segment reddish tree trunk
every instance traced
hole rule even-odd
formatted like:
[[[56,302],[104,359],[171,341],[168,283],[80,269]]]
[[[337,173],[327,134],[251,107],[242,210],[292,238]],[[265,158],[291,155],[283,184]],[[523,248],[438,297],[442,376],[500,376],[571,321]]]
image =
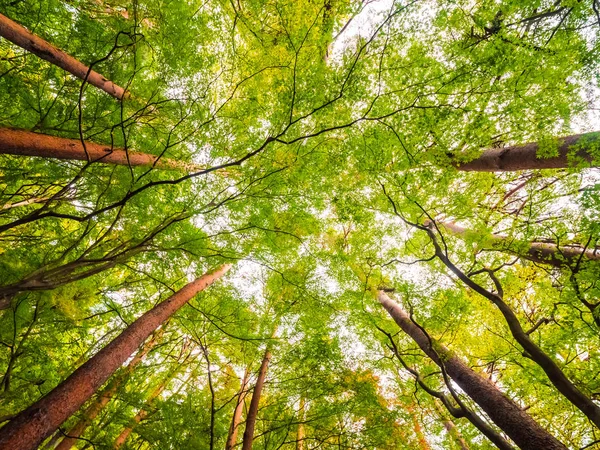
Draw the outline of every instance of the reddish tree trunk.
[[[471,161],[456,165],[459,171],[479,171],[488,172],[511,171],[538,169],[557,169],[570,167],[568,155],[572,152],[577,158],[581,158],[589,163],[593,163],[592,153],[586,149],[586,145],[598,145],[599,133],[595,132],[564,137],[559,140],[558,156],[549,158],[538,158],[537,154],[539,147],[539,143],[531,143],[501,148],[495,148],[484,150],[480,156]]]
[[[84,146],[80,140],[63,138],[24,130],[5,128],[0,128],[0,154],[7,154],[71,160],[77,160],[129,166],[153,166],[160,169],[186,171],[199,170],[196,165],[159,157],[151,154],[132,152],[102,144],[86,141]]]
[[[515,403],[507,397],[489,380],[478,374],[466,365],[460,358],[444,347],[438,344],[433,347],[427,335],[418,327],[414,324],[407,313],[383,291],[378,291],[378,300],[402,330],[414,340],[425,354],[439,366],[444,368],[451,379],[474,401],[483,409],[494,423],[501,429],[523,450],[566,450],[565,446],[552,436]]]
[[[87,409],[84,413],[82,418],[71,428],[65,433],[66,435],[55,450],[70,450],[80,436],[82,436],[87,428],[114,396],[119,388],[129,377],[134,370],[141,362],[147,354],[156,344],[162,333],[163,328],[142,347],[122,372],[114,377],[102,391],[97,398]]]
[[[249,368],[246,368],[242,381],[240,389],[236,406],[234,412],[231,425],[229,431],[225,449],[228,450],[232,450],[235,446],[237,441],[237,437],[239,426],[241,422],[241,418],[243,411],[244,403],[247,393],[247,386],[250,374]]]
[[[94,393],[156,329],[198,293],[208,287],[226,273],[230,268],[230,264],[225,264],[212,273],[208,273],[188,284],[176,293],[144,314],[130,325],[115,339],[80,367],[69,377],[43,398],[20,413],[0,430],[0,448],[15,450],[33,450],[71,415],[79,409]]]
[[[267,372],[271,354],[268,347],[264,354],[256,384],[254,388],[250,404],[246,421],[246,425],[243,438],[242,450],[251,450],[253,445],[254,431],[257,417],[260,398]]]
[[[530,242],[525,252],[521,252],[517,244],[517,250],[511,250],[511,239],[507,237],[493,234],[487,237],[491,239],[492,249],[510,252],[531,261],[542,264],[548,264],[558,268],[566,266],[565,264],[576,262],[582,256],[589,260],[600,260],[600,249],[594,248],[584,249],[583,247],[575,245],[565,245],[559,246],[553,243],[539,242]],[[469,230],[453,222],[438,223],[438,224],[455,235],[459,235],[463,236],[469,234]]]
[[[64,52],[58,49],[46,41],[31,33],[23,27],[0,13],[0,35],[8,40],[43,59],[69,72],[75,76],[100,89],[119,100],[126,96],[126,91],[121,87],[108,80],[98,73],[92,70],[76,59]]]

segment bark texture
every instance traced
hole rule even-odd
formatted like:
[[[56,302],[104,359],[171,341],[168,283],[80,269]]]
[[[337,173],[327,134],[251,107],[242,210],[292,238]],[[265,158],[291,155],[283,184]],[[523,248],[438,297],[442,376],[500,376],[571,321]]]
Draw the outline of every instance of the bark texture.
[[[61,68],[92,85],[104,91],[118,100],[122,100],[127,94],[123,88],[115,84],[100,74],[94,71],[76,59],[55,47],[46,41],[31,33],[23,27],[0,13],[0,35],[8,40],[43,59]]]
[[[520,244],[517,249],[510,249],[513,247],[511,239],[500,235],[492,234],[489,238],[491,242],[491,249],[513,253],[525,259],[542,264],[548,264],[558,268],[563,267],[567,264],[575,264],[581,257],[590,260],[600,261],[600,249],[596,248],[586,248],[575,245],[564,245],[560,246],[553,243],[543,242],[532,242],[528,244],[524,251],[520,251]],[[455,235],[464,236],[470,233],[469,230],[453,222],[445,222],[437,224]]]
[[[600,138],[600,133],[594,132],[563,137],[559,139],[558,156],[549,158],[538,158],[537,154],[539,147],[539,143],[531,143],[501,148],[493,148],[484,150],[480,156],[471,161],[457,164],[458,171],[466,171],[496,172],[541,169],[559,169],[569,167],[569,154],[593,164],[594,160],[588,146],[598,146]]]
[[[79,421],[65,433],[66,435],[56,448],[55,450],[70,450],[92,422],[110,401],[114,396],[120,387],[129,377],[149,352],[156,344],[164,328],[164,327],[147,342],[142,347],[122,372],[114,377],[101,392],[93,403],[88,407]]]
[[[238,429],[240,424],[244,406],[244,402],[247,395],[247,386],[249,379],[250,373],[249,368],[246,368],[239,392],[237,401],[227,439],[225,449],[228,450],[232,450],[235,446],[237,442]]]
[[[515,403],[507,397],[489,380],[481,376],[471,369],[458,357],[446,348],[440,345],[436,344],[434,349],[428,337],[419,327],[414,324],[407,313],[383,291],[378,291],[378,300],[402,330],[412,338],[426,355],[430,358],[439,366],[444,368],[451,379],[482,408],[494,423],[501,429],[523,450],[556,449],[565,450],[567,447],[561,443],[543,428]]]
[[[254,431],[257,417],[260,398],[267,372],[270,359],[271,359],[271,353],[267,347],[263,358],[256,383],[253,392],[250,404],[246,421],[246,425],[243,437],[242,450],[251,450],[253,445]]]
[[[64,138],[23,130],[7,128],[0,128],[0,154],[8,154],[24,156],[31,156],[69,160],[77,160],[129,166],[144,166],[167,170],[190,171],[197,170],[200,168],[192,164],[156,156],[151,154],[134,152],[88,141],[83,145],[80,140]]]
[[[94,393],[156,329],[198,293],[208,287],[226,273],[230,268],[230,264],[225,264],[212,273],[208,273],[188,284],[176,293],[144,314],[123,331],[120,335],[80,367],[69,377],[43,398],[20,413],[0,430],[0,448],[15,450],[34,450],[42,441],[59,427],[66,419],[80,408]]]

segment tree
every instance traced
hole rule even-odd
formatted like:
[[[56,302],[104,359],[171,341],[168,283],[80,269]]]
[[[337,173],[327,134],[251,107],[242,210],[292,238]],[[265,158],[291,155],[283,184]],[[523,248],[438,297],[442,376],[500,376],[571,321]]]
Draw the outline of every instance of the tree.
[[[77,160],[133,166],[146,166],[155,168],[185,171],[199,170],[194,165],[172,160],[149,154],[131,152],[118,148],[114,148],[110,145],[101,145],[93,142],[62,138],[38,133],[33,133],[23,130],[6,129],[0,129],[0,153],[27,156],[32,156],[72,160]]]
[[[27,30],[4,15],[0,15],[0,35],[14,43],[35,54],[41,58],[45,59],[87,82],[104,91],[119,100],[122,100],[126,93],[122,87],[116,85],[69,55],[54,47],[49,43],[27,31]]]
[[[591,449],[600,438],[595,416],[599,379],[600,268],[593,256],[599,240],[600,204],[596,115],[600,35],[597,2],[436,1],[284,0],[244,1],[24,1],[5,2],[1,13],[32,34],[22,34],[84,68],[78,77],[5,38],[0,40],[0,166],[0,418],[3,435],[28,411],[56,395],[56,388],[149,313],[207,267],[235,260],[237,269],[208,293],[192,298],[170,316],[168,331],[127,377],[78,437],[78,447],[109,448],[142,409],[149,413],[136,424],[122,448],[214,449],[234,446],[241,421],[251,423],[243,408],[253,402],[253,429],[246,440],[265,450],[368,448],[462,447],[458,433],[470,448],[515,447],[500,412],[514,412],[512,434],[527,428],[554,446]],[[370,287],[393,287],[411,323],[431,340],[424,352],[370,296]],[[62,412],[60,420],[36,438],[49,447],[76,426],[105,390],[97,385]],[[505,407],[483,407],[452,379],[452,366]],[[189,345],[191,354],[180,374],[148,405],[183,345]],[[275,356],[268,362],[268,380],[251,403],[248,397],[266,348]],[[93,71],[123,88],[122,102],[91,84]],[[127,358],[143,344],[139,340],[104,378],[108,387],[127,370]],[[450,222],[466,227],[465,233],[452,233]],[[244,371],[257,371],[244,382]],[[448,362],[438,355],[447,348]]]
[[[218,269],[195,280],[139,318],[113,341],[78,369],[60,385],[38,402],[19,414],[0,430],[0,444],[17,449],[35,448],[39,444],[90,398],[93,394],[150,334],[195,295],[207,287],[229,270],[230,265],[223,265]]]

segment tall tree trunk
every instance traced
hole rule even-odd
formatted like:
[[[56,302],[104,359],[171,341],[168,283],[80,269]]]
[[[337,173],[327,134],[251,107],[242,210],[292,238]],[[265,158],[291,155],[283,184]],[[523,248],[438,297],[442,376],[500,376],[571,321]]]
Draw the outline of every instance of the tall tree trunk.
[[[77,160],[129,166],[152,166],[159,169],[185,171],[199,170],[198,166],[180,161],[164,158],[151,154],[127,151],[121,148],[112,148],[111,146],[88,141],[83,145],[81,140],[64,138],[17,129],[0,128],[0,154],[7,154],[25,156],[31,156],[69,160]]]
[[[245,429],[243,437],[242,450],[251,450],[253,445],[254,431],[257,417],[260,398],[267,372],[269,362],[271,358],[271,352],[267,346],[260,368],[257,380],[253,392],[247,416]]]
[[[43,398],[20,413],[0,430],[0,448],[15,450],[34,450],[43,440],[60,426],[66,419],[80,408],[94,393],[129,357],[150,335],[154,331],[198,293],[206,288],[221,277],[230,269],[231,265],[225,264],[212,273],[208,273],[188,284],[179,291],[144,314],[125,329],[120,335],[84,364],[58,386]]]
[[[377,298],[400,328],[414,340],[425,354],[439,366],[444,368],[450,378],[483,409],[495,424],[499,427],[523,450],[555,449],[566,450],[565,446],[552,436],[515,403],[501,392],[492,382],[478,374],[470,368],[457,356],[446,348],[434,342],[430,342],[429,338],[419,327],[414,324],[407,313],[383,291],[379,291]]]
[[[305,434],[304,423],[306,415],[305,412],[305,399],[302,395],[300,399],[298,417],[299,415],[299,420],[297,429],[296,444],[296,450],[304,450],[304,444]]]
[[[563,267],[567,264],[576,263],[579,258],[583,257],[589,260],[600,261],[600,249],[594,248],[585,249],[584,247],[573,245],[564,245],[560,246],[552,243],[542,242],[530,242],[523,252],[518,244],[515,250],[511,249],[512,243],[510,238],[499,235],[493,234],[485,237],[491,242],[491,248],[493,249],[512,253],[525,259],[542,264],[548,264],[558,268]],[[456,235],[465,236],[471,233],[469,230],[453,222],[439,222],[438,225]],[[430,226],[428,221],[424,226]]]
[[[225,450],[232,450],[235,446],[237,442],[237,437],[239,426],[240,424],[244,406],[244,401],[247,395],[247,386],[250,375],[249,366],[245,370],[238,396],[238,398],[234,412],[226,443]]]
[[[76,59],[64,52],[58,49],[46,41],[31,33],[23,27],[0,13],[0,35],[8,40],[43,59],[69,72],[75,76],[100,89],[119,100],[126,96],[126,91],[121,87],[108,80],[98,73],[92,70]]]
[[[571,150],[576,157],[591,163],[593,162],[592,153],[585,147],[590,144],[598,146],[599,132],[594,132],[563,137],[559,139],[558,156],[549,158],[538,158],[537,154],[539,147],[539,143],[531,143],[501,148],[493,148],[485,150],[480,156],[471,161],[457,164],[458,171],[477,171],[488,172],[511,171],[538,169],[557,169],[569,167],[569,160],[568,156]]]
[[[151,349],[154,347],[164,331],[164,327],[162,327],[151,339],[146,342],[122,372],[114,377],[101,392],[92,404],[88,407],[79,421],[65,433],[66,435],[55,450],[70,450],[80,436],[82,436],[86,429],[111,400],[114,396],[119,388],[125,383],[134,370],[142,361]]]

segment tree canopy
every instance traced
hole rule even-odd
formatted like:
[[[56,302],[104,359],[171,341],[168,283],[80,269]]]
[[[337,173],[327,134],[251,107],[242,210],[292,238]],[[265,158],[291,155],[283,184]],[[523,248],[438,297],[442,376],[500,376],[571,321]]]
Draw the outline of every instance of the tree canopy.
[[[197,283],[216,273],[214,284],[196,289],[133,346],[97,384],[67,420],[36,438],[40,448],[205,449],[375,449],[600,448],[600,89],[600,3],[596,0],[523,1],[421,0],[0,0],[0,345],[0,449],[21,423],[78,369],[95,378],[94,358],[132,334],[142,319],[172,305]]]

